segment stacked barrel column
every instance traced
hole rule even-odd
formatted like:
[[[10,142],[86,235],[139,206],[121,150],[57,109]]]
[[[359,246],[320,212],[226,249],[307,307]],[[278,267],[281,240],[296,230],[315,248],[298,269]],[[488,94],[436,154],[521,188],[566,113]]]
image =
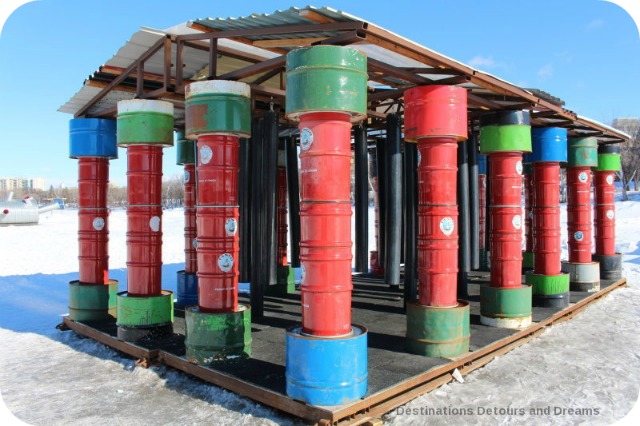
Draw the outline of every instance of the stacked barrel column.
[[[458,246],[457,166],[458,142],[467,139],[467,89],[453,86],[434,86],[416,87],[405,91],[405,140],[418,142],[418,230],[417,245],[418,301],[407,301],[407,322],[406,347],[408,352],[425,356],[450,357],[466,353],[469,349],[470,325],[469,303],[457,299]]]
[[[198,305],[185,308],[186,330],[185,334],[186,356],[189,361],[202,365],[209,365],[235,357],[248,357],[251,353],[251,314],[249,305],[238,304],[239,252],[238,218],[239,137],[248,138],[251,132],[250,88],[246,83],[217,80],[190,83],[185,90],[185,103],[186,137],[196,140],[197,209],[196,214],[197,229]]]
[[[592,260],[600,263],[600,279],[605,280],[619,280],[621,276],[621,253],[616,253],[615,240],[615,208],[614,199],[615,189],[614,185],[615,179],[615,173],[621,169],[620,147],[616,145],[600,145],[598,149],[598,165],[594,172],[594,194],[595,216],[595,253]]]
[[[78,206],[79,280],[69,282],[69,318],[78,321],[88,321],[103,320],[116,315],[115,303],[118,286],[117,281],[108,279],[108,222],[109,210],[107,206],[107,197],[109,173],[109,160],[117,157],[116,132],[116,122],[112,120],[92,118],[70,119],[69,132],[70,158],[78,158]]]
[[[561,271],[560,189],[560,163],[567,163],[567,130],[563,128],[547,127],[547,128],[532,128],[532,139],[533,151],[530,156],[532,169],[533,211],[533,236],[534,270],[526,272],[526,282],[532,285],[533,306],[563,308],[569,306],[569,275]]]
[[[523,173],[523,182],[524,201],[524,227],[525,249],[523,253],[523,270],[533,270],[534,266],[533,237],[533,184],[532,167],[527,154],[524,158]]]
[[[487,222],[486,218],[487,212],[487,156],[482,154],[477,155],[478,173],[478,196],[479,200],[478,204],[479,208],[479,262],[480,260],[479,270],[484,271],[489,271],[489,255],[487,246]]]
[[[117,334],[119,339],[130,342],[171,335],[173,326],[173,292],[161,290],[162,254],[162,165],[163,147],[173,145],[173,104],[164,101],[135,99],[118,102],[117,131],[118,145],[127,148],[127,291],[118,293],[117,302]]]
[[[568,241],[568,261],[562,263],[562,271],[570,274],[570,291],[581,291],[594,292],[600,290],[600,267],[598,262],[592,261],[592,222],[591,199],[592,167],[598,167],[597,140],[594,136],[584,138],[569,138],[568,143],[567,188],[568,192],[567,213]]]
[[[288,328],[286,339],[286,391],[288,396],[315,405],[335,405],[357,400],[367,392],[367,331],[364,327],[351,324],[352,261],[351,220],[352,210],[350,201],[351,125],[360,121],[366,117],[367,70],[366,57],[357,51],[346,47],[330,46],[315,46],[309,48],[294,50],[287,55],[286,95],[286,111],[289,119],[300,121],[301,201],[300,211],[301,225],[301,240],[300,244],[302,325]]]
[[[185,269],[177,272],[177,296],[176,305],[181,307],[198,304],[197,264],[196,243],[197,245],[196,218],[196,185],[195,162],[195,145],[194,141],[186,139],[183,132],[178,132],[176,145],[177,157],[176,164],[184,166],[184,193],[183,204],[185,223],[184,228],[185,250]]]
[[[480,287],[481,323],[489,326],[514,329],[523,328],[531,324],[531,286],[522,284],[522,196],[522,152],[531,152],[531,134],[529,113],[525,111],[503,111],[485,115],[481,118],[480,149],[482,153],[488,154],[490,222],[489,236],[490,266],[490,285]]]

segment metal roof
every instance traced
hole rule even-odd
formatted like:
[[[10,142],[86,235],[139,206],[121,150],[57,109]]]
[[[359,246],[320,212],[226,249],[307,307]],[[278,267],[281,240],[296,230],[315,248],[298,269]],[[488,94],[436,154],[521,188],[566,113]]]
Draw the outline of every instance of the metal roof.
[[[161,99],[175,103],[176,126],[180,128],[184,119],[184,83],[213,77],[247,82],[252,85],[255,110],[263,109],[273,101],[277,107],[284,107],[284,55],[295,48],[317,44],[349,45],[367,55],[369,71],[369,125],[375,127],[384,121],[387,113],[401,111],[404,89],[423,84],[450,84],[468,88],[470,117],[474,120],[486,110],[525,109],[532,111],[532,125],[568,127],[572,135],[596,135],[602,143],[623,141],[628,135],[563,108],[564,102],[538,89],[525,89],[436,52],[358,17],[332,8],[307,6],[235,18],[205,18],[187,22],[162,30],[143,28],[132,36],[118,52],[85,81],[82,87],[59,111],[81,116],[114,117],[118,100],[137,97]],[[139,78],[136,71],[143,65],[143,73]]]

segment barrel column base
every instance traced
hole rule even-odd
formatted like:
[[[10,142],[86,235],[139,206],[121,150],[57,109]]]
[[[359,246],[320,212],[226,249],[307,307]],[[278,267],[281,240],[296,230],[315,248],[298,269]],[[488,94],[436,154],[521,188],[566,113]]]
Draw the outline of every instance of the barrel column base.
[[[198,285],[197,274],[187,273],[183,270],[177,272],[177,296],[176,307],[184,307],[198,304]]]
[[[480,303],[481,313],[480,320],[483,325],[499,328],[516,329],[521,329],[530,326],[532,322],[532,286],[523,284],[521,287],[498,287],[482,286],[480,289]]]
[[[605,280],[611,280],[616,281],[622,278],[622,258],[620,252],[613,255],[602,255],[594,254],[591,259],[595,262],[599,262],[600,266],[600,279]]]
[[[90,284],[80,283],[78,280],[69,282],[69,319],[80,322],[91,321],[99,321],[116,318],[116,296],[118,292],[118,281],[114,280],[109,280],[108,284]]]
[[[570,291],[583,292],[596,292],[600,290],[600,266],[598,262],[583,263],[567,262],[562,262],[562,272],[569,274],[570,284]]]
[[[340,405],[358,400],[364,396],[367,390],[368,379],[367,366],[367,330],[364,326],[353,325],[351,334],[335,338],[327,337],[319,337],[302,334],[300,326],[291,327],[287,330],[286,339],[286,393],[291,398],[301,400],[309,404],[324,406]]]
[[[532,272],[525,273],[525,281],[533,287],[533,306],[538,307],[565,308],[569,306],[569,297],[570,279],[569,274],[564,273],[557,275],[546,275],[536,274]]]
[[[198,306],[190,306],[185,309],[185,320],[186,326],[185,335],[186,360],[192,363],[206,366],[236,359],[243,359],[251,356],[251,310],[249,305],[238,304],[238,311],[232,312],[201,312]]]
[[[522,266],[523,270],[533,270],[534,268],[534,254],[533,252],[529,252],[523,251],[522,256],[523,254],[523,261]]]
[[[285,266],[279,265],[277,267],[277,285],[270,285],[265,287],[265,294],[268,295],[278,296],[295,293],[296,290],[295,285],[295,269],[288,265]]]
[[[406,347],[408,353],[431,357],[441,357],[445,358],[458,356],[469,352],[470,336],[470,310],[468,302],[459,300],[456,307],[439,307],[425,306],[413,301],[407,302],[407,324]]]
[[[130,342],[135,342],[165,337],[173,335],[173,293],[163,289],[161,294],[156,296],[131,296],[125,291],[117,294],[117,336],[119,340]]]

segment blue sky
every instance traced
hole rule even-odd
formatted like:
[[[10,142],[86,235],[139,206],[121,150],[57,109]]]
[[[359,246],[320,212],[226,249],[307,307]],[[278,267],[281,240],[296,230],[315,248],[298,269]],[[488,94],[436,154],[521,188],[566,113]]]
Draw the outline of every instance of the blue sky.
[[[564,100],[567,108],[585,116],[607,123],[617,117],[640,116],[640,38],[633,19],[620,6],[600,0],[457,0],[385,1],[325,0],[314,4],[343,10],[390,30],[448,56],[479,68],[518,85],[538,88]],[[75,186],[77,169],[75,160],[68,159],[68,121],[72,116],[55,111],[81,87],[83,80],[105,62],[142,26],[162,29],[195,18],[242,16],[309,4],[294,1],[214,1],[112,0],[106,3],[81,0],[41,0],[23,5],[10,16],[2,29],[0,40],[0,176],[45,177],[47,184]],[[120,149],[120,159],[112,162],[111,181],[120,185],[126,181],[126,152]],[[182,170],[175,165],[175,149],[166,149],[164,176],[178,175]]]

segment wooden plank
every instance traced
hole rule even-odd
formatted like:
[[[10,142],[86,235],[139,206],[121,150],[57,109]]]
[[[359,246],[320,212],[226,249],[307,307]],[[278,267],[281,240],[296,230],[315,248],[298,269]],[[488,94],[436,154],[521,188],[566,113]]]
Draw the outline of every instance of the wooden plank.
[[[335,22],[335,20],[310,9],[304,9],[299,11],[298,15],[313,22],[320,24],[327,23]]]

